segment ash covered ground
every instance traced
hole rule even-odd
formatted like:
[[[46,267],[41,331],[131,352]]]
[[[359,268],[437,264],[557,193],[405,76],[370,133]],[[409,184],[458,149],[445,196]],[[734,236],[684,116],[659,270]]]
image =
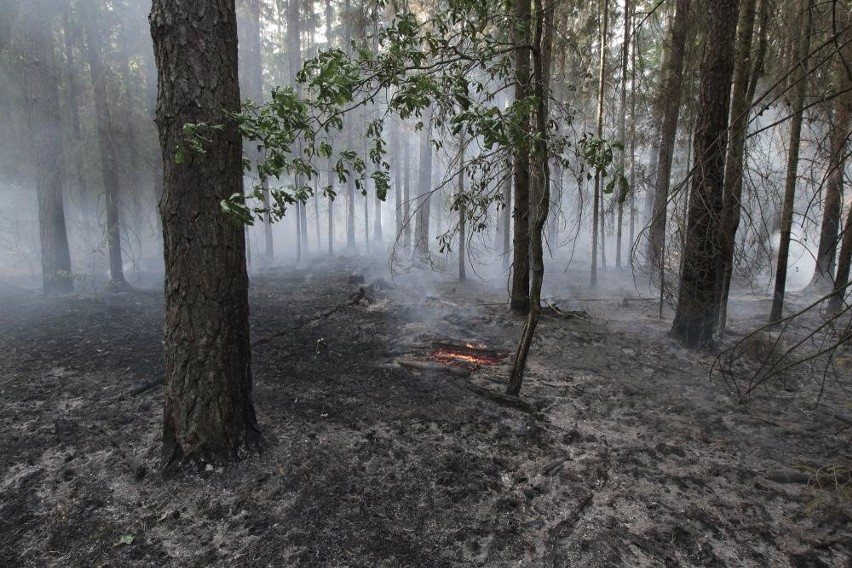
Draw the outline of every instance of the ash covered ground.
[[[681,350],[667,336],[671,316],[660,321],[654,300],[638,299],[630,276],[592,295],[584,277],[548,292],[562,311],[545,310],[532,350],[520,405],[501,398],[510,362],[477,368],[469,377],[399,367],[400,357],[427,358],[432,341],[471,341],[511,353],[523,321],[509,314],[504,290],[475,281],[462,285],[445,279],[427,287],[421,273],[390,278],[386,267],[352,260],[254,274],[251,284],[254,394],[259,422],[269,444],[262,455],[229,467],[163,477],[158,459],[163,387],[154,386],[162,375],[162,288],[49,299],[8,282],[0,284],[0,528],[0,566],[193,567],[220,566],[584,566],[849,566],[852,558],[852,512],[829,491],[818,489],[811,472],[829,464],[850,463],[849,374],[841,365],[826,381],[804,366],[760,387],[744,405],[728,382],[709,375],[716,355]],[[757,323],[766,301],[744,298],[732,309],[734,341]],[[752,366],[740,364],[732,378],[745,385]]]

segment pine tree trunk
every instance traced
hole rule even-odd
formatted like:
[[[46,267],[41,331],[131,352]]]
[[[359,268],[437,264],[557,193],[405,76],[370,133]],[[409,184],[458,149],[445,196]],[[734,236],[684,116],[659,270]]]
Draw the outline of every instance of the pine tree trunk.
[[[513,160],[514,198],[513,217],[514,221],[513,242],[513,262],[510,306],[513,313],[520,315],[526,314],[530,307],[529,257],[530,245],[530,226],[529,222],[530,206],[530,148],[526,137],[530,118],[523,112],[521,116],[523,135],[515,143]],[[515,22],[513,32],[515,47],[515,102],[524,101],[531,95],[530,77],[531,54],[531,0],[514,0],[513,6]]]
[[[591,265],[591,287],[597,286],[598,270],[598,251],[600,250],[603,270],[606,263],[605,256],[603,202],[603,197],[601,189],[601,173],[596,169],[594,179],[593,202],[592,254]],[[597,91],[596,137],[600,140],[603,136],[604,96],[606,65],[606,58],[608,27],[608,0],[602,0],[602,18],[599,47],[600,51],[599,58],[599,71]]]
[[[226,460],[238,458],[262,445],[251,397],[250,339],[244,229],[225,217],[218,203],[242,189],[241,138],[236,125],[228,122],[222,111],[239,111],[240,99],[237,72],[237,34],[234,0],[211,4],[205,0],[154,0],[150,19],[159,84],[157,119],[164,166],[164,194],[160,204],[164,229],[166,297],[164,336],[166,380],[163,456],[169,465],[185,461]],[[205,154],[189,153],[182,164],[175,163],[175,151],[181,140],[184,123],[225,124],[223,131],[211,131]]]
[[[649,231],[648,249],[646,257],[649,267],[657,267],[661,272],[666,268],[663,256],[672,165],[678,125],[683,79],[683,68],[689,8],[690,0],[677,0],[674,19],[671,29],[671,44],[669,50],[668,66],[665,70],[665,78],[660,91],[660,99],[662,103],[662,115],[661,138],[658,150],[653,207]]]
[[[458,229],[459,235],[459,259],[458,272],[460,281],[466,281],[466,208],[463,197],[465,192],[465,158],[466,142],[464,134],[464,129],[459,133],[459,147],[458,160],[459,164],[458,185],[458,201],[459,205],[458,209],[459,219]]]
[[[81,4],[83,19],[85,23],[87,51],[94,93],[95,109],[102,175],[105,194],[106,228],[110,273],[109,282],[110,288],[121,288],[127,286],[123,271],[120,225],[118,204],[120,192],[120,185],[118,173],[106,84],[107,72],[102,60],[100,31],[98,27],[97,9],[92,0],[84,0]]]
[[[53,34],[50,28],[50,5],[44,0],[31,0],[22,7],[22,29],[25,34],[23,49],[25,72],[28,120],[33,149],[36,181],[43,290],[45,296],[73,292],[70,256],[65,219],[61,177],[62,144],[58,84],[58,72]]]
[[[544,249],[543,237],[549,211],[550,196],[549,161],[547,138],[547,126],[549,121],[547,101],[552,50],[553,27],[552,22],[553,14],[552,10],[543,11],[542,0],[534,0],[536,17],[535,44],[538,48],[533,53],[534,92],[536,100],[535,125],[536,137],[533,148],[531,164],[531,195],[534,205],[534,215],[530,236],[530,242],[532,278],[530,293],[530,304],[511,372],[507,395],[519,396],[529,352],[541,311],[540,301],[544,275],[543,253]]]
[[[416,215],[415,238],[415,257],[419,262],[428,262],[430,238],[430,212],[432,184],[432,147],[430,134],[431,130],[431,109],[426,109],[422,115],[423,127],[420,134],[419,154],[418,199]]]
[[[407,133],[404,134],[402,143],[403,163],[403,246],[406,255],[411,249],[412,242],[411,195],[411,160],[409,143]]]
[[[834,101],[834,118],[831,130],[831,147],[830,152],[819,245],[815,269],[810,285],[819,291],[833,290],[833,278],[836,260],[838,240],[838,233],[841,217],[841,207],[848,140],[850,129],[849,91],[852,87],[852,82],[841,59],[837,59],[835,70],[836,84],[839,92]],[[843,49],[842,56],[847,62],[852,54],[852,47],[847,43]]]
[[[722,269],[720,241],[723,188],[730,92],[734,62],[734,42],[738,10],[738,0],[705,0],[708,17],[705,55],[702,63],[696,126],[694,140],[694,173],[689,201],[688,224],[676,312],[672,328],[672,337],[686,347],[701,348],[711,344],[718,320],[717,289],[718,275]]]
[[[733,79],[731,110],[731,136],[726,163],[721,242],[722,256],[724,267],[718,287],[720,312],[719,325],[720,335],[724,334],[727,315],[727,304],[733,270],[733,258],[736,235],[740,220],[741,200],[743,181],[745,141],[747,136],[749,113],[753,102],[748,97],[748,87],[751,82],[752,39],[754,34],[756,0],[741,0],[737,30],[736,56]]]
[[[799,40],[794,87],[793,113],[791,121],[790,139],[788,153],[784,200],[782,207],[780,241],[777,262],[772,306],[769,318],[769,322],[777,322],[782,316],[786,286],[787,270],[797,178],[802,121],[807,90],[808,60],[812,0],[800,0],[800,19],[802,23]]]
[[[632,31],[630,25],[630,0],[625,0],[623,16],[623,26],[624,30],[621,60],[621,82],[619,128],[618,137],[623,149],[618,154],[618,169],[619,175],[625,175],[626,129],[627,107],[627,77]],[[626,197],[620,184],[618,184],[616,237],[616,267],[619,271],[622,267],[622,248],[624,205]]]

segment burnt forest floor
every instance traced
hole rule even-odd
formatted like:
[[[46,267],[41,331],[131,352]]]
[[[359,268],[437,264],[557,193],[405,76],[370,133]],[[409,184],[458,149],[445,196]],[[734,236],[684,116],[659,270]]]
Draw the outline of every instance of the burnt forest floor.
[[[158,459],[162,401],[162,292],[157,289],[48,299],[8,283],[0,288],[0,567],[507,566],[849,566],[852,561],[852,516],[834,493],[816,488],[810,472],[826,465],[850,463],[849,373],[842,365],[826,382],[806,369],[789,371],[757,390],[743,405],[728,382],[709,376],[715,354],[684,351],[666,337],[671,318],[657,319],[657,305],[615,285],[593,296],[581,286],[552,293],[561,311],[546,309],[535,340],[519,405],[501,397],[509,363],[481,367],[468,377],[398,366],[400,357],[427,361],[433,340],[473,341],[510,354],[520,334],[521,319],[509,315],[504,294],[475,281],[461,286],[446,279],[428,287],[417,273],[391,280],[384,267],[352,260],[334,265],[318,262],[309,269],[279,269],[251,277],[254,400],[267,447],[263,454],[238,464],[163,477]],[[732,310],[734,340],[758,322],[745,299]],[[749,365],[740,365],[732,378],[747,382]]]

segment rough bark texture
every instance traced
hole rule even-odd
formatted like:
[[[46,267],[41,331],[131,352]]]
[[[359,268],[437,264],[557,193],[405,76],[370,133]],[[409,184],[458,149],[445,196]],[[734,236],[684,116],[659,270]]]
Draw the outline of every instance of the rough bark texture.
[[[647,256],[648,264],[664,270],[664,253],[667,212],[671,174],[680,108],[685,48],[690,0],[677,0],[674,19],[672,26],[670,53],[665,70],[665,76],[660,91],[662,106],[662,114],[661,139],[658,150],[653,206],[650,224]]]
[[[519,394],[531,345],[541,312],[540,301],[544,275],[543,246],[544,229],[549,212],[550,196],[550,171],[547,138],[549,82],[553,35],[552,10],[543,10],[542,0],[534,0],[536,17],[535,40],[536,49],[533,54],[534,92],[536,99],[535,124],[536,138],[533,148],[531,164],[531,193],[534,215],[530,235],[530,244],[532,276],[530,295],[530,304],[511,372],[507,394],[515,396]]]
[[[618,155],[618,165],[617,169],[623,176],[625,167],[626,135],[627,102],[627,86],[628,64],[630,51],[632,30],[630,24],[630,0],[625,0],[623,16],[623,39],[621,59],[621,78],[619,128],[618,138],[623,148]],[[622,266],[622,247],[624,204],[626,196],[619,186],[617,201],[616,248],[616,268],[620,270]]]
[[[24,4],[22,18],[23,28],[26,32],[23,48],[27,93],[28,118],[33,147],[38,207],[43,290],[46,295],[72,292],[71,265],[64,211],[61,177],[61,122],[60,117],[56,57],[47,3],[43,0],[34,1]]]
[[[158,73],[157,121],[164,165],[164,193],[159,206],[163,219],[166,275],[165,348],[166,383],[163,456],[169,464],[188,459],[232,459],[259,447],[261,442],[251,398],[250,346],[244,229],[222,215],[219,201],[242,189],[241,138],[236,126],[227,122],[222,110],[236,111],[240,104],[237,71],[237,36],[234,0],[154,0],[150,20]],[[208,132],[211,139],[204,154],[189,153],[182,164],[175,163],[175,153],[184,123],[226,124],[223,130]]]
[[[791,235],[801,136],[801,131],[807,85],[807,74],[812,0],[801,0],[799,13],[802,24],[800,30],[794,87],[792,115],[788,150],[784,200],[782,208],[780,238],[772,306],[769,318],[770,322],[778,321],[782,315],[786,287],[787,267]]]
[[[847,289],[849,285],[850,267],[852,263],[852,215],[847,215],[842,234],[842,240],[835,280],[834,291],[829,299],[827,309],[830,314],[838,314],[844,307],[844,302]]]
[[[514,193],[513,217],[514,221],[513,244],[513,266],[511,284],[511,308],[514,313],[524,315],[529,309],[529,251],[530,227],[529,223],[530,159],[530,149],[526,139],[526,132],[523,132],[515,144],[513,163]],[[513,12],[515,25],[513,32],[515,47],[515,102],[525,100],[531,95],[530,76],[531,44],[531,0],[514,0]],[[521,127],[524,131],[528,130],[526,123],[530,118],[523,117],[524,123]]]
[[[720,275],[719,292],[720,315],[719,322],[720,333],[724,333],[727,313],[727,301],[733,269],[733,258],[735,239],[740,220],[740,212],[743,181],[745,141],[748,129],[748,120],[752,102],[748,95],[752,69],[751,59],[756,9],[756,0],[741,0],[737,31],[736,56],[733,79],[731,110],[731,138],[726,161],[721,243],[724,269]]]
[[[106,228],[110,273],[110,287],[123,287],[127,285],[123,273],[120,227],[118,203],[120,191],[120,185],[118,173],[106,84],[106,68],[102,60],[100,31],[98,27],[97,9],[92,0],[86,0],[80,4],[86,33],[86,45],[93,87],[98,139],[105,199],[106,219]]]
[[[684,346],[695,348],[707,346],[712,342],[717,323],[718,311],[716,288],[717,276],[722,268],[719,242],[730,91],[734,60],[734,39],[738,14],[738,0],[705,0],[708,17],[708,28],[702,70],[694,145],[695,165],[689,202],[688,225],[677,307],[671,335]]]

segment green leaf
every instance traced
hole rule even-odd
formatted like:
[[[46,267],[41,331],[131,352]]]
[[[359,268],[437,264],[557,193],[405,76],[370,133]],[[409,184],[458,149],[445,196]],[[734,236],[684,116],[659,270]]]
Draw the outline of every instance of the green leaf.
[[[115,546],[129,545],[133,543],[135,539],[135,535],[131,534],[124,534],[117,542],[112,545]]]

